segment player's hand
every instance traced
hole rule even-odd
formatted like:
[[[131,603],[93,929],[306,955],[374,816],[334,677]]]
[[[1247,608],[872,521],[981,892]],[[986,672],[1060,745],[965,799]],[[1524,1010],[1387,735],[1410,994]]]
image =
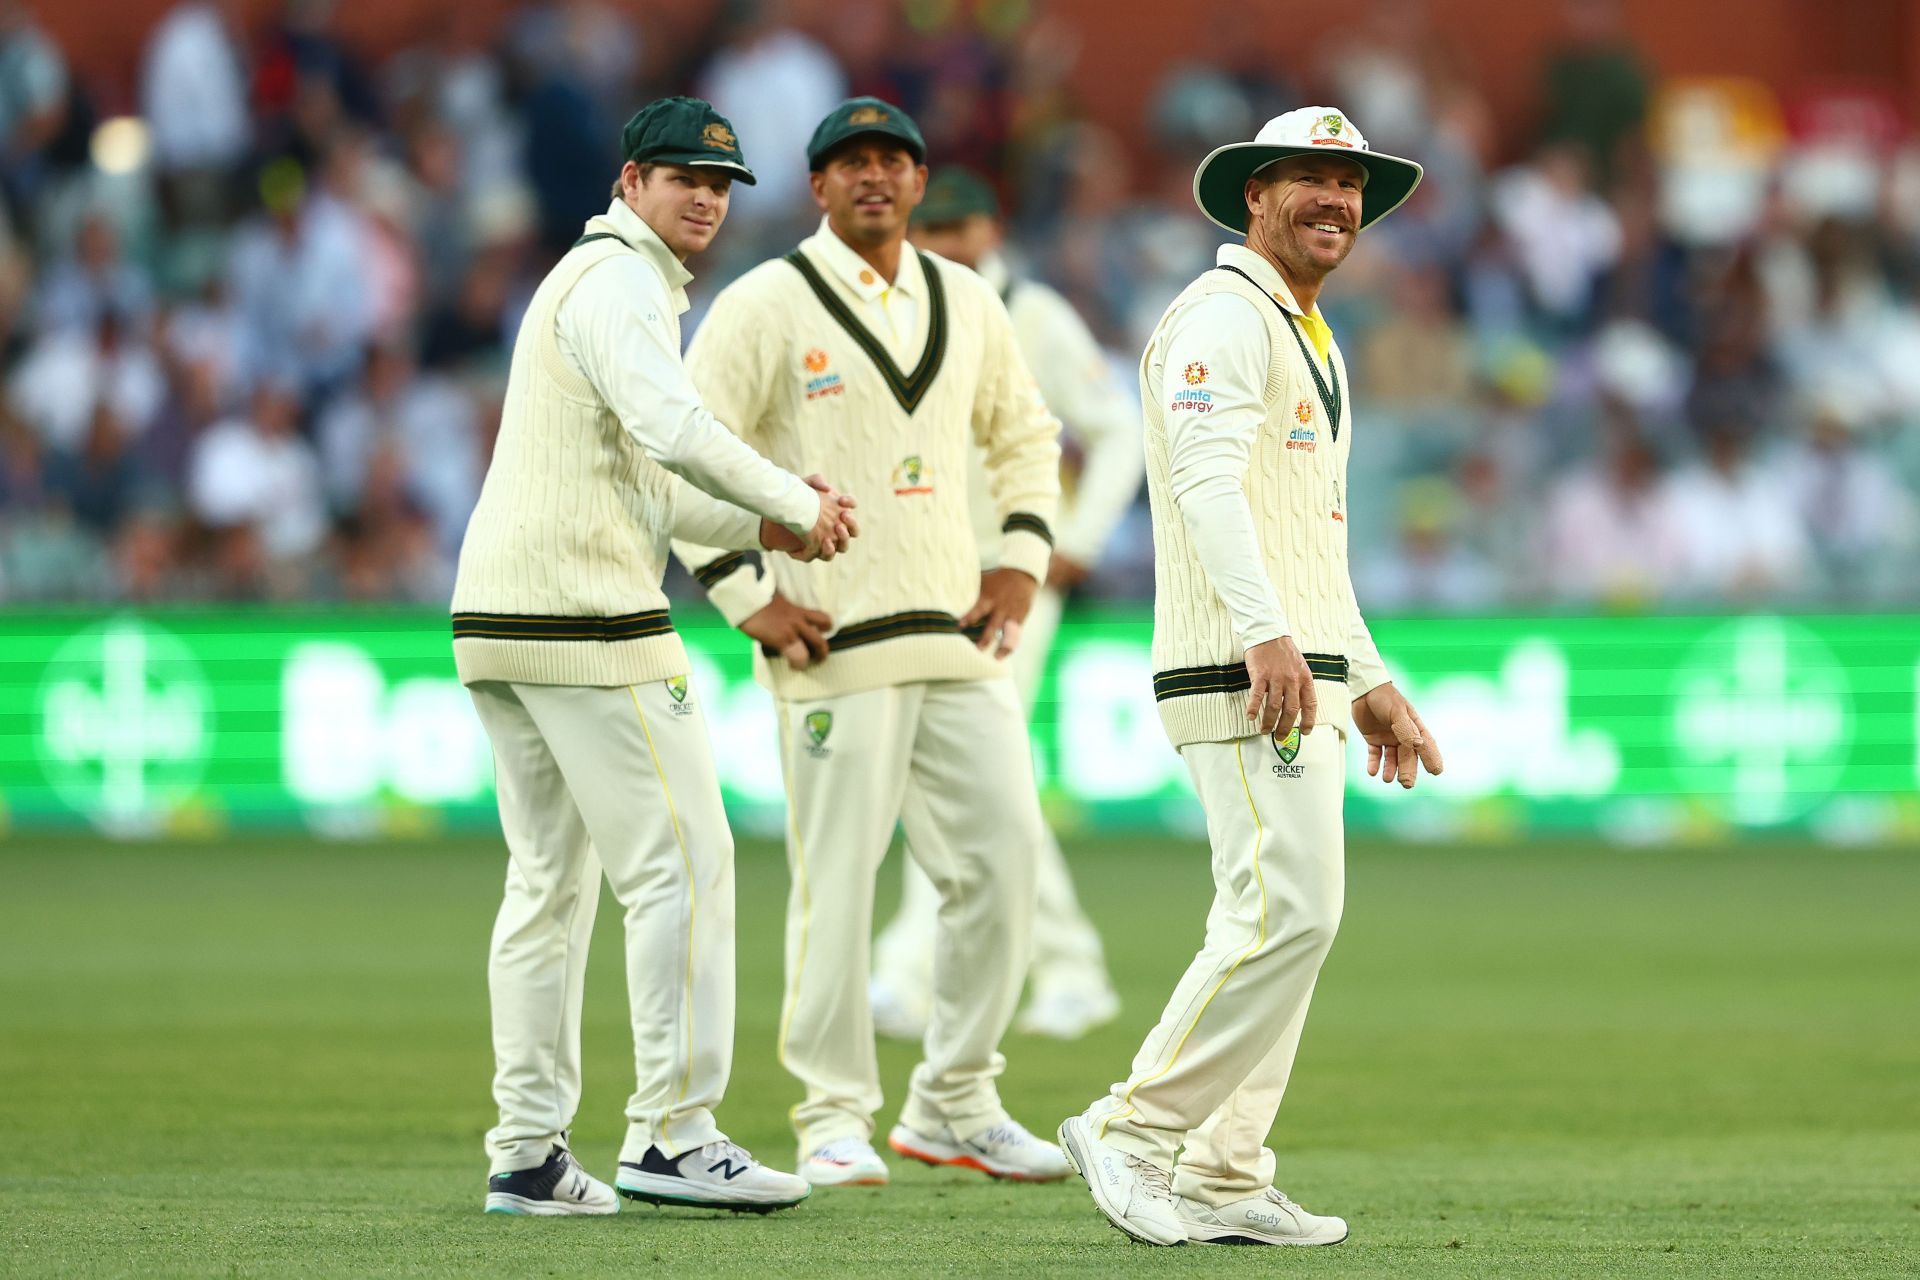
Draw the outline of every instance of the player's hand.
[[[1039,584],[1032,575],[1017,569],[999,568],[981,573],[980,596],[960,621],[964,629],[982,623],[985,628],[976,643],[981,650],[991,649],[996,658],[1005,658],[1017,648],[1023,623],[1031,608]]]
[[[769,543],[769,549],[786,551],[797,561],[830,560],[846,549],[859,532],[858,522],[854,512],[857,502],[851,495],[840,494],[820,474],[806,476],[806,483],[817,492],[819,505],[814,524],[808,532],[795,536],[800,545],[796,551]]]
[[[1368,774],[1388,784],[1397,779],[1403,788],[1414,788],[1421,766],[1431,775],[1439,775],[1444,769],[1440,748],[1409,701],[1388,681],[1351,702],[1354,727],[1368,743]]]
[[[1283,636],[1255,645],[1245,652],[1245,663],[1250,680],[1247,718],[1256,723],[1260,733],[1285,738],[1297,724],[1303,734],[1312,730],[1317,720],[1317,699],[1311,671],[1291,636]]]
[[[830,616],[822,612],[801,607],[776,593],[770,603],[743,621],[739,629],[757,641],[778,651],[794,670],[805,670],[810,664],[827,658],[827,634],[833,626]]]
[[[1050,558],[1045,585],[1054,590],[1064,593],[1076,588],[1088,578],[1090,571],[1088,567],[1056,551]]]

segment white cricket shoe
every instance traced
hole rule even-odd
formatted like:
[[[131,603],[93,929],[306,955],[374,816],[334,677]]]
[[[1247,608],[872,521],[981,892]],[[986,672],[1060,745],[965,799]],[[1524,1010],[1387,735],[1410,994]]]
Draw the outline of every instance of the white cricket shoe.
[[[1088,978],[1065,982],[1036,982],[1034,991],[1015,1022],[1016,1031],[1064,1040],[1076,1040],[1093,1029],[1113,1020],[1121,1012],[1120,1000],[1103,973]]]
[[[1114,1226],[1132,1238],[1147,1244],[1167,1246],[1184,1244],[1188,1236],[1177,1214],[1169,1173],[1145,1160],[1128,1154],[1099,1140],[1085,1115],[1067,1119],[1059,1129],[1060,1145],[1075,1172],[1085,1179],[1097,1208]]]
[[[656,1146],[649,1147],[640,1162],[621,1161],[615,1185],[621,1196],[653,1204],[712,1208],[738,1212],[767,1213],[796,1204],[810,1194],[811,1186],[801,1177],[767,1168],[736,1143],[722,1139],[670,1158]]]
[[[964,1141],[956,1138],[948,1126],[943,1125],[937,1133],[929,1135],[899,1123],[889,1132],[889,1146],[897,1153],[933,1166],[960,1166],[974,1169],[996,1178],[1027,1182],[1052,1182],[1067,1178],[1073,1171],[1058,1146],[1037,1137],[1011,1118],[1004,1118],[989,1129]]]
[[[877,973],[870,979],[869,998],[873,1025],[878,1034],[894,1039],[917,1043],[924,1039],[930,1014],[929,1002],[923,993],[918,999]]]
[[[620,1204],[612,1188],[585,1172],[564,1147],[555,1146],[544,1163],[534,1168],[490,1175],[484,1209],[485,1213],[545,1216],[616,1215]]]
[[[1270,1188],[1262,1194],[1213,1208],[1186,1197],[1178,1197],[1175,1210],[1190,1242],[1198,1244],[1244,1245],[1338,1245],[1349,1236],[1347,1223],[1339,1217],[1314,1215],[1289,1199],[1283,1192]]]
[[[889,1170],[871,1144],[862,1139],[847,1138],[830,1141],[802,1157],[799,1173],[811,1186],[880,1186],[889,1183]]]

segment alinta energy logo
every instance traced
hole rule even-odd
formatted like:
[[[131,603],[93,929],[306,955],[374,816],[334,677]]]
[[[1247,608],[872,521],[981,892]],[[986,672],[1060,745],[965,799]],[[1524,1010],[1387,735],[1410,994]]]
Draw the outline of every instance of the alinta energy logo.
[[[212,750],[214,735],[213,692],[202,668],[183,641],[164,628],[134,617],[117,617],[78,631],[59,646],[45,667],[38,695],[40,757],[47,779],[63,802],[106,829],[137,830],[153,828],[193,795]]]

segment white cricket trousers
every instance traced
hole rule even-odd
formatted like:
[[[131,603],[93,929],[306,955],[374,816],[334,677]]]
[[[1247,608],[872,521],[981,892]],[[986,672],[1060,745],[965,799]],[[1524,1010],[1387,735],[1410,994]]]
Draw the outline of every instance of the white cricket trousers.
[[[1091,975],[1105,984],[1105,961],[1099,935],[1079,903],[1066,859],[1054,833],[1043,823],[1036,858],[1037,905],[1030,968],[1037,985],[1055,977],[1064,982],[1086,982]],[[904,861],[901,901],[896,913],[875,941],[875,968],[910,1000],[926,994],[931,988],[932,942],[940,898],[910,850]],[[1059,591],[1042,587],[1022,629],[1022,640],[1011,659],[1013,678],[1029,716],[1037,695],[1047,656],[1063,612],[1063,597]]]
[[[787,979],[780,1037],[781,1061],[806,1087],[792,1117],[802,1155],[839,1138],[870,1139],[882,1100],[868,992],[875,881],[898,819],[940,898],[934,945],[934,997],[922,1062],[913,1073],[900,1119],[916,1131],[936,1134],[944,1123],[966,1140],[1004,1117],[994,1080],[1005,1067],[997,1048],[1014,1010],[1026,964],[1033,914],[1033,856],[1042,828],[1023,716],[1011,679],[907,683],[824,699],[780,702],[781,744],[789,801],[788,849],[791,877],[786,944]]]
[[[637,1082],[626,1108],[628,1128],[620,1159],[638,1163],[652,1144],[673,1156],[723,1137],[712,1115],[728,1081],[734,1032],[734,851],[702,716],[684,679],[638,686],[605,688],[478,682],[469,691],[494,749],[499,810],[510,857],[503,901],[492,936],[489,971],[499,1122],[485,1139],[493,1173],[538,1166],[569,1129],[578,1106],[581,1086],[580,1029],[584,973],[603,871],[624,913],[627,975]]]
[[[1297,757],[1285,762],[1271,739],[1258,735],[1231,742],[1191,744],[1181,749],[1207,817],[1215,892],[1203,945],[1132,1062],[1131,1073],[1086,1113],[1104,1141],[1173,1172],[1176,1193],[1216,1206],[1259,1194],[1271,1185],[1276,1158],[1264,1146],[1285,1092],[1316,978],[1339,925],[1344,895],[1344,739],[1324,725],[1302,737]]]

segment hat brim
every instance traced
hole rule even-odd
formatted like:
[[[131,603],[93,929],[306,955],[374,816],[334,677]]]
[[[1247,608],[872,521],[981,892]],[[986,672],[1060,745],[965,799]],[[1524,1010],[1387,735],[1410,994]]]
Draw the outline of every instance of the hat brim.
[[[736,181],[749,186],[756,185],[756,179],[750,168],[740,163],[715,159],[711,152],[667,152],[647,157],[637,163],[658,164],[668,164],[691,168],[722,170]]]
[[[1423,167],[1413,161],[1376,152],[1307,146],[1289,146],[1248,142],[1230,144],[1214,149],[1196,169],[1193,188],[1195,202],[1209,220],[1227,230],[1242,234],[1247,230],[1247,210],[1244,196],[1245,182],[1266,165],[1294,156],[1335,154],[1360,164],[1369,174],[1363,188],[1360,230],[1370,226],[1405,203],[1421,180]]]

